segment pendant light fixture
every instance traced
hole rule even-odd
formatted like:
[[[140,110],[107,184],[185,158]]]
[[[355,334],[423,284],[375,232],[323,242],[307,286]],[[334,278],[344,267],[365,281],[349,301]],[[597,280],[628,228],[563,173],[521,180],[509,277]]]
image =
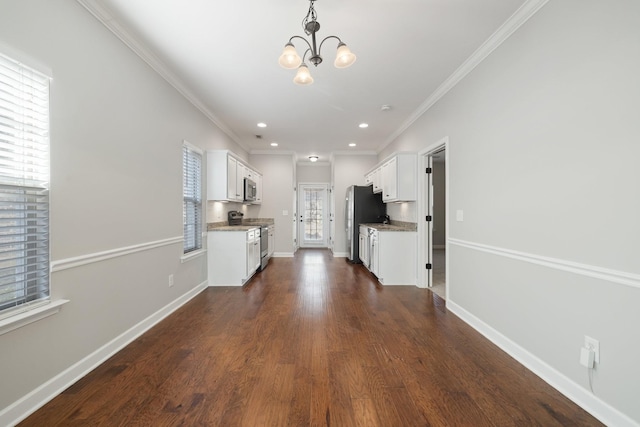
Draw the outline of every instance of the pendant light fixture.
[[[308,85],[313,83],[313,79],[305,62],[306,55],[309,53],[309,61],[316,66],[322,62],[321,50],[323,43],[329,39],[335,39],[338,41],[336,58],[334,62],[335,67],[340,68],[347,68],[355,62],[356,57],[349,49],[346,44],[342,42],[340,38],[336,36],[329,36],[323,39],[318,46],[316,40],[316,33],[320,27],[314,7],[315,0],[310,0],[310,6],[307,14],[301,23],[306,34],[311,37],[311,43],[305,38],[297,35],[290,38],[288,43],[285,46],[282,54],[279,59],[279,64],[283,67],[289,69],[298,69],[297,73],[293,80],[295,84],[304,85]],[[301,39],[307,46],[302,59],[298,54],[292,42],[295,39]]]

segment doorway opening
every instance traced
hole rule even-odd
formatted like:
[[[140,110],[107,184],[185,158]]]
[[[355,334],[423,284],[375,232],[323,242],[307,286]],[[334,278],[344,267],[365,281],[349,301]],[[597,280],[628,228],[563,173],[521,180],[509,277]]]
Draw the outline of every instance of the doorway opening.
[[[425,269],[420,282],[423,287],[429,288],[443,299],[448,299],[447,274],[448,269],[447,254],[448,226],[447,222],[448,216],[448,172],[447,168],[448,158],[448,139],[445,138],[427,149],[420,154],[424,172],[422,186],[423,202],[421,208],[425,221],[418,224],[424,224],[419,229],[421,256]]]
[[[297,193],[298,195],[298,240],[300,248],[316,248],[320,247],[325,248],[329,246],[329,217],[330,213],[328,196],[329,188],[329,184],[299,184]]]

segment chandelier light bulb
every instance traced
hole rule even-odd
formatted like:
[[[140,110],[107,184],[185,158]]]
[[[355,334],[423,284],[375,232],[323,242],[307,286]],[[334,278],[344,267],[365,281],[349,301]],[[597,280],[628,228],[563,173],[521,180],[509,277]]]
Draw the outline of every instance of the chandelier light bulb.
[[[356,58],[355,54],[352,53],[345,43],[340,42],[338,45],[336,58],[334,64],[336,68],[346,68],[350,66],[355,62]]]
[[[290,42],[285,45],[285,47],[279,59],[279,63],[283,68],[290,69],[294,69],[300,66],[302,60],[295,49],[294,45]]]
[[[313,79],[310,73],[308,68],[304,62],[299,67],[296,75],[293,80],[295,84],[302,85],[309,85],[313,83]]]

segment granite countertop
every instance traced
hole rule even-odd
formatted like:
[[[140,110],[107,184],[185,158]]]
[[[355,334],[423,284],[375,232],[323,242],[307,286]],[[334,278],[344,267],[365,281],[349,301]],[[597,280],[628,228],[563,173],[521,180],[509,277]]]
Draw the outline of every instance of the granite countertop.
[[[392,231],[409,232],[413,232],[417,231],[417,225],[416,223],[396,221],[392,220],[390,224],[376,223],[365,223],[359,224],[367,227],[372,228],[378,231]]]
[[[227,221],[207,223],[207,231],[247,231],[253,229],[258,228],[264,225],[274,225],[274,218],[251,218],[249,219],[243,219],[241,225],[229,225]]]
[[[233,225],[212,226],[208,225],[207,230],[210,231],[248,231],[254,229],[256,229],[260,227],[259,225],[246,225],[242,224],[244,225]]]

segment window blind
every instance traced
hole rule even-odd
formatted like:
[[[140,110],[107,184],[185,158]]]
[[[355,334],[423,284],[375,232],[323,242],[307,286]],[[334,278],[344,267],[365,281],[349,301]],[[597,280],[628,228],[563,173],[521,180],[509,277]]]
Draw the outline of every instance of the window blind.
[[[183,215],[184,237],[184,253],[191,252],[202,248],[202,201],[201,180],[202,156],[199,150],[185,143],[183,146]]]
[[[30,305],[49,299],[49,98],[49,78],[11,59],[0,54],[0,312],[0,317],[11,315],[17,310],[27,309]]]

